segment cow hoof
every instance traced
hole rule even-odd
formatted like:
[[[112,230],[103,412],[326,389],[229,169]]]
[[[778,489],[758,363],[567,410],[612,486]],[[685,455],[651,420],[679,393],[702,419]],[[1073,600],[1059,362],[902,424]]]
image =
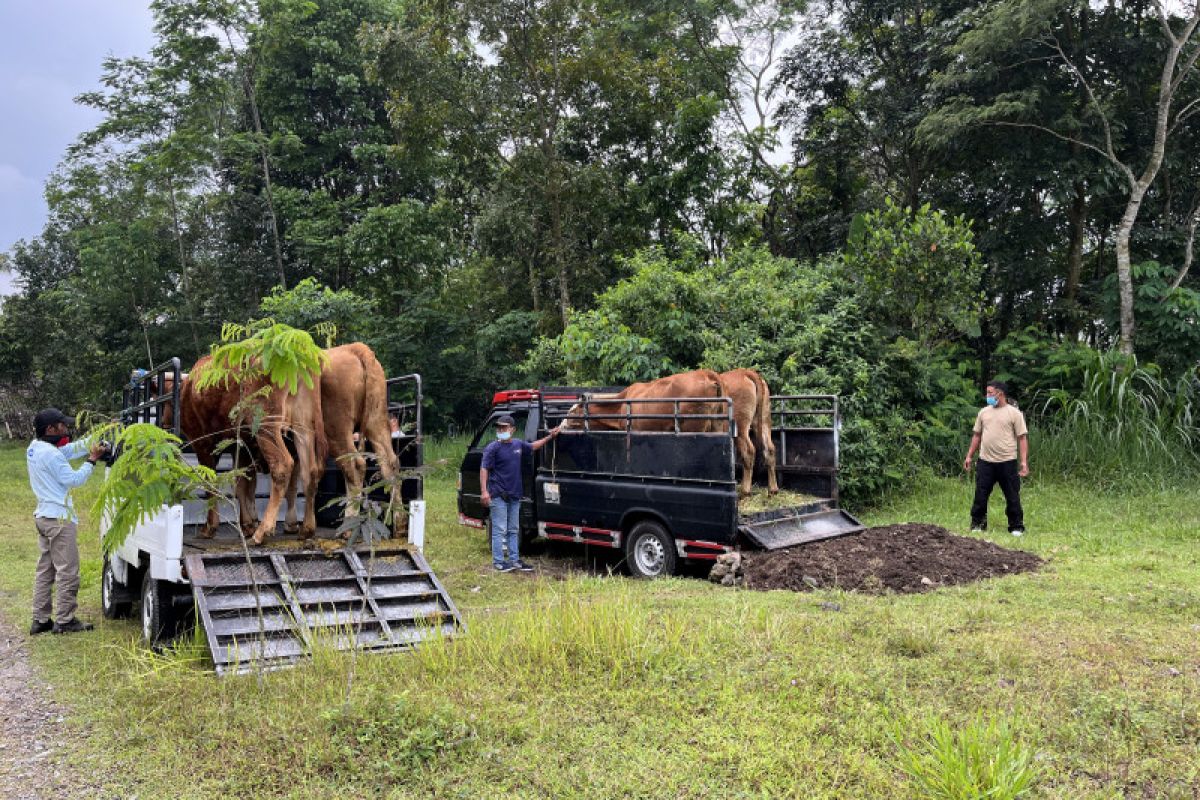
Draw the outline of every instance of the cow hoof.
[[[299,533],[302,538],[309,538],[312,534],[311,532],[306,536],[298,524],[293,525],[285,525],[284,530],[285,533],[290,535]]]
[[[263,544],[267,537],[264,533],[257,533],[250,539],[256,546],[260,546]]]
[[[301,540],[307,540],[311,539],[315,537],[315,529],[301,528],[297,531]]]
[[[205,539],[213,539],[216,533],[215,529],[205,528],[198,533],[200,538]]]

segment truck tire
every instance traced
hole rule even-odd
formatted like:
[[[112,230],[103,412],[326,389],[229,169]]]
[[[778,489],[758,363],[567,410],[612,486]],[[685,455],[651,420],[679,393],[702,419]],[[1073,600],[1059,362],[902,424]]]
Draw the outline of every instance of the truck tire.
[[[641,579],[651,579],[674,574],[676,566],[676,554],[674,541],[661,524],[652,520],[644,520],[635,524],[627,537],[625,549],[627,565],[630,573],[633,577]]]
[[[168,582],[154,579],[148,568],[142,582],[141,603],[142,632],[145,643],[152,648],[157,649],[168,643],[177,633],[179,621],[176,614],[173,600],[175,593],[173,585]]]
[[[102,613],[106,619],[121,619],[131,617],[133,602],[128,586],[118,581],[113,569],[110,556],[105,556],[102,569],[101,591]]]

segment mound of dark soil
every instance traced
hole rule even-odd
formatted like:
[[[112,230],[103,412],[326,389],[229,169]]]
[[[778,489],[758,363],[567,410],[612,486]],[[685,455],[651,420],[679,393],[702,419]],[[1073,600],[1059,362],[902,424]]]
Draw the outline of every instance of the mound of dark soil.
[[[1004,575],[1036,570],[1044,561],[1032,553],[1008,549],[986,541],[957,535],[939,526],[910,523],[868,529],[853,535],[816,542],[778,551],[745,553],[742,564],[745,587],[758,590],[785,589],[804,591],[816,588],[837,588],[874,593],[894,592],[912,593]]]

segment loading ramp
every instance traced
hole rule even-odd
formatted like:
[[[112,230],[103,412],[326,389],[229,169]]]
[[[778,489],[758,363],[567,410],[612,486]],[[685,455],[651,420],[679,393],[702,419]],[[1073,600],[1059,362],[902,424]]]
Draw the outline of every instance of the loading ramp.
[[[756,545],[766,550],[775,550],[855,533],[865,529],[864,525],[846,511],[823,504],[815,504],[808,506],[796,507],[743,515],[739,520],[739,532]]]
[[[344,650],[358,648],[367,652],[403,651],[430,639],[455,636],[462,628],[460,613],[421,553],[410,549],[373,550],[366,546],[328,550],[260,550],[192,553],[184,556],[186,571],[192,586],[198,622],[205,630],[216,671],[220,675],[289,666],[309,657],[315,645]]]

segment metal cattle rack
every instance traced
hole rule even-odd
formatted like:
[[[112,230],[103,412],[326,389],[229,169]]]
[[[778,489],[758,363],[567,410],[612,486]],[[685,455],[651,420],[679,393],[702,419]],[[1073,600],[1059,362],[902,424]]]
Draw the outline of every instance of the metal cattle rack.
[[[171,407],[171,431],[178,436],[180,431],[180,388],[182,377],[180,358],[175,357],[149,370],[134,370],[128,384],[122,389],[122,410],[120,414],[120,422],[125,425],[143,423],[161,426],[163,406],[169,403]],[[164,377],[172,377],[171,391],[163,394],[161,384]]]
[[[548,428],[551,421],[563,421],[569,418],[575,409],[579,409],[584,432],[595,433],[613,432],[628,433],[693,433],[716,432],[728,435],[734,429],[733,405],[729,398],[719,397],[616,398],[604,395],[584,394],[577,397],[562,398],[543,394],[538,398],[542,405],[542,416]],[[663,431],[633,429],[635,421],[671,421],[671,430]],[[682,428],[691,422],[717,422],[716,431],[687,431]],[[684,408],[701,404],[706,405],[719,405],[724,409],[722,413],[706,413]],[[593,430],[592,422],[619,420],[624,423],[620,429],[601,427]],[[650,405],[660,406],[665,404],[671,404],[671,413],[640,410]],[[596,409],[595,406],[624,406],[624,411],[613,412],[607,408]]]
[[[314,648],[359,649],[375,652],[409,649],[426,640],[452,636],[462,629],[461,614],[420,552],[409,550],[342,549],[331,552],[253,550],[246,552],[191,554],[184,557],[193,589],[198,617],[203,625],[217,674],[236,674],[288,666],[310,657]]]

